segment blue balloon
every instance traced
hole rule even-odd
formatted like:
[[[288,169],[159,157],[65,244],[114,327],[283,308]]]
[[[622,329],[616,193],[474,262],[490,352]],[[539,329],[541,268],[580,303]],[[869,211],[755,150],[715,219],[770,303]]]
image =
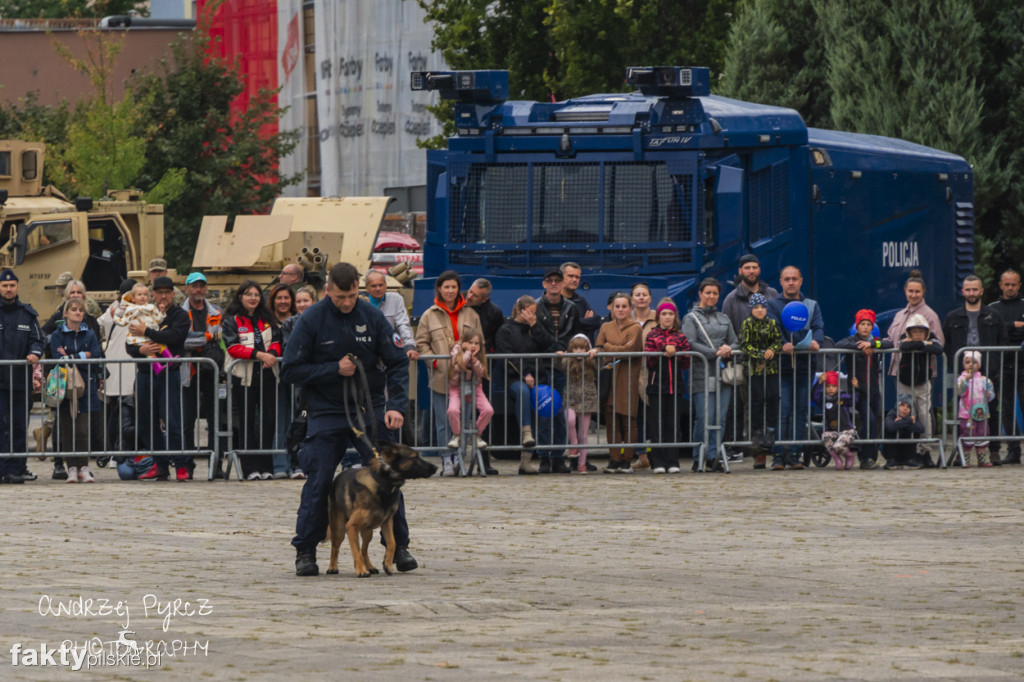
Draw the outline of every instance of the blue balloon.
[[[539,417],[551,418],[562,410],[562,400],[560,394],[551,385],[539,385],[530,390],[530,398],[531,402]]]
[[[783,325],[786,330],[792,333],[800,330],[804,328],[808,321],[808,310],[805,304],[799,301],[792,301],[785,306],[781,312],[781,320]]]
[[[880,338],[880,331],[876,323],[875,325],[874,323],[872,331],[872,336],[876,338]],[[857,325],[855,322],[850,329],[850,336],[856,335],[857,331]]]

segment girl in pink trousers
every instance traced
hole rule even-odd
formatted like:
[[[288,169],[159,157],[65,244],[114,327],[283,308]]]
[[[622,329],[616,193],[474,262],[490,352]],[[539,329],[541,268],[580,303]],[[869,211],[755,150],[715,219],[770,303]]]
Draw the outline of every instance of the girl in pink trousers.
[[[995,398],[993,383],[981,373],[981,354],[976,351],[966,351],[963,356],[964,369],[957,379],[957,394],[960,398],[958,414],[960,439],[988,436],[989,403]],[[970,465],[972,447],[976,452],[978,467],[993,467],[989,455],[987,440],[974,441],[964,440],[965,467]]]
[[[483,391],[482,380],[488,378],[484,345],[482,335],[476,331],[469,334],[452,348],[449,381],[449,398],[447,414],[453,435],[448,444],[449,448],[458,448],[460,439],[463,403],[462,382],[475,381],[475,390],[472,398],[475,402],[477,411],[476,428],[476,448],[486,448],[487,444],[480,435],[488,425],[493,415],[493,408]],[[450,475],[448,471],[454,469],[453,455],[443,457],[443,475]],[[466,402],[471,402],[471,398],[467,395]]]

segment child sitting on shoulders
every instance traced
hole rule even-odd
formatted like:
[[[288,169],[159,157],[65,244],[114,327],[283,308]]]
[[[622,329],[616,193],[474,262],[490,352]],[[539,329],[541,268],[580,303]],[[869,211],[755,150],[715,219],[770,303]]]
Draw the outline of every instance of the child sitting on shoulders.
[[[972,438],[982,438],[988,436],[989,402],[996,398],[992,382],[981,373],[981,354],[976,351],[966,351],[963,355],[964,370],[959,376],[957,382],[957,394],[959,398],[959,434],[964,446],[965,466],[970,466],[972,448],[976,453],[978,467],[993,467],[989,457],[988,440],[968,440]]]
[[[855,456],[849,449],[856,437],[856,433],[850,413],[852,398],[848,393],[841,393],[839,389],[839,374],[835,370],[823,373],[820,381],[815,384],[813,395],[813,401],[822,408],[824,429],[822,439],[824,445],[833,458],[837,470],[849,470],[853,468]]]
[[[913,399],[911,395],[905,393],[899,395],[897,401],[897,407],[887,413],[885,420],[885,438],[892,440],[907,440],[908,444],[888,443],[883,445],[883,454],[886,459],[885,469],[890,470],[906,467],[919,470],[923,465],[917,455],[914,439],[925,431],[924,425],[918,422],[913,412]]]

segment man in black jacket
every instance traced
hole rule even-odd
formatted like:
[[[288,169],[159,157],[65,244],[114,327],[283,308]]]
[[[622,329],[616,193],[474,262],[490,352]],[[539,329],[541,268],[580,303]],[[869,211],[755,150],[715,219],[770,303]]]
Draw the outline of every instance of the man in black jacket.
[[[38,362],[43,352],[43,336],[37,320],[38,315],[31,305],[18,301],[19,281],[12,269],[4,269],[0,274],[0,360],[28,360],[26,365],[5,366],[0,369],[0,446],[6,454],[27,453],[26,436],[29,400],[31,395],[31,380],[32,366]],[[0,457],[0,483],[24,484],[25,457]]]
[[[1002,273],[999,283],[1002,294],[1000,299],[989,305],[990,309],[996,312],[1006,325],[1007,345],[1020,347],[1024,340],[1024,299],[1020,297],[1021,275],[1013,269],[1009,269]],[[1003,358],[1002,374],[999,380],[1002,390],[997,392],[1000,402],[1000,417],[1004,432],[1008,435],[1022,435],[1016,424],[1016,404],[1018,400],[1024,406],[1024,363],[1019,360],[1018,353],[1006,353]],[[1017,441],[1008,441],[1007,446],[1008,453],[1000,464],[1021,464],[1021,443]]]
[[[969,275],[963,280],[962,291],[964,305],[948,312],[943,325],[948,374],[959,375],[962,369],[957,363],[962,363],[962,357],[957,360],[957,352],[964,348],[1004,346],[1008,344],[1006,326],[1002,318],[991,308],[981,303],[984,282],[976,275]],[[985,351],[981,366],[987,368],[986,374],[993,384],[998,401],[1002,368],[1000,353]],[[989,428],[992,435],[1000,434],[999,426],[1000,410],[997,402],[990,406]],[[999,440],[993,440],[990,446],[991,460],[994,465],[999,465]]]
[[[408,359],[389,322],[380,311],[368,302],[359,298],[358,271],[349,263],[337,263],[329,271],[328,297],[306,310],[300,317],[289,337],[282,365],[282,380],[302,386],[307,404],[307,436],[299,453],[299,462],[307,478],[302,491],[292,546],[296,548],[296,576],[317,576],[316,546],[326,538],[328,526],[328,501],[336,469],[349,445],[368,457],[348,417],[362,406],[346,404],[346,382],[355,382],[361,393],[361,383],[353,358],[358,358],[363,366],[374,412],[381,438],[395,442],[407,408]],[[405,516],[404,497],[400,496],[399,507],[393,519],[396,545],[395,564],[401,572],[415,570],[417,563],[408,550],[409,536]]]
[[[602,324],[601,316],[596,313],[586,298],[579,294],[579,288],[581,281],[582,271],[579,265],[573,262],[566,262],[561,265],[560,269],[563,275],[562,292],[563,297],[574,304],[578,309],[580,332],[588,336],[592,344],[596,341],[597,334]]]
[[[138,365],[136,381],[137,431],[141,450],[183,452],[184,439],[181,400],[182,390],[181,375],[182,365],[168,362],[162,372],[156,373],[154,363]],[[175,290],[171,277],[161,276],[153,281],[153,302],[165,315],[158,329],[148,328],[139,319],[129,324],[129,333],[135,336],[144,336],[149,340],[140,346],[129,345],[125,348],[132,357],[155,357],[161,349],[161,345],[166,347],[175,358],[185,356],[185,342],[191,324],[188,312],[174,304]],[[177,481],[187,481],[189,476],[188,466],[193,458],[184,454],[155,456],[156,469],[138,478],[164,480],[169,479],[169,466],[174,466]],[[160,426],[161,419],[166,427],[166,441],[161,433]]]
[[[480,278],[475,280],[466,293],[467,305],[475,311],[480,319],[481,326],[484,336],[486,350],[489,354],[495,352],[495,339],[498,330],[506,320],[501,308],[491,301],[492,285],[490,281],[484,278]]]
[[[555,347],[551,351],[566,351],[569,339],[580,332],[579,309],[562,295],[563,275],[560,268],[548,268],[542,281],[546,293],[538,299],[537,312],[537,324],[541,325],[556,339]],[[571,473],[564,460],[564,446],[568,440],[564,405],[552,418],[538,417],[537,441],[539,446],[554,445],[551,449],[539,449],[540,473]],[[549,374],[553,388],[561,395],[565,396],[566,378],[558,363],[552,360]]]

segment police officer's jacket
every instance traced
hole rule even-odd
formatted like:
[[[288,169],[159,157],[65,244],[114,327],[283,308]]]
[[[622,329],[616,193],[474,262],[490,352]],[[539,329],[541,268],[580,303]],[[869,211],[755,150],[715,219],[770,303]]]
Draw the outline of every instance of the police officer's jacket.
[[[44,346],[44,338],[38,322],[38,315],[31,305],[21,302],[16,298],[11,304],[0,298],[0,360],[19,360],[24,362],[28,355],[43,356]],[[0,366],[0,387],[16,390],[25,390],[30,384],[28,380],[31,369],[26,361],[23,366]]]
[[[309,413],[313,416],[346,414],[344,382],[360,380],[356,377],[343,377],[338,372],[339,361],[350,353],[359,358],[365,370],[374,409],[394,410],[404,414],[408,403],[407,394],[409,380],[408,359],[400,338],[380,311],[363,299],[358,299],[351,313],[342,313],[328,297],[307,309],[298,319],[286,345],[281,374],[282,381],[303,386]]]

